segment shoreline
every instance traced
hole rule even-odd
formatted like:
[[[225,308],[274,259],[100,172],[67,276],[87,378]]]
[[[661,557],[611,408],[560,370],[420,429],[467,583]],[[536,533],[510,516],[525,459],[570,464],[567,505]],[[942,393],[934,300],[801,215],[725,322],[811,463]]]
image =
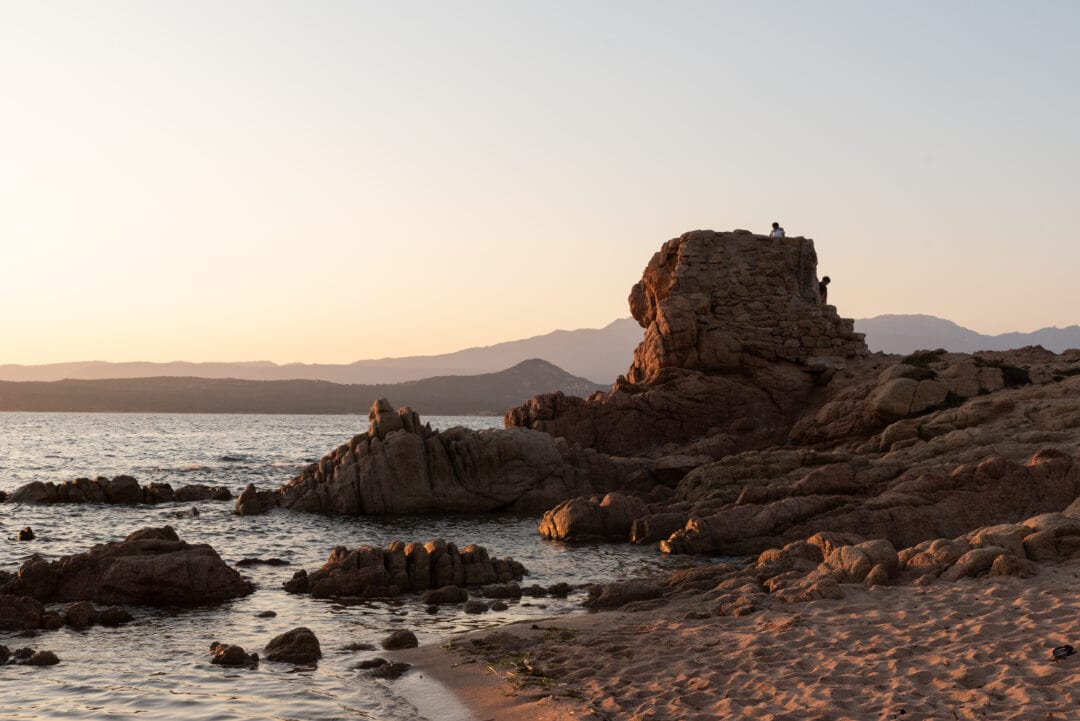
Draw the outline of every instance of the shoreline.
[[[437,685],[470,712],[473,721],[522,721],[683,719],[691,721],[731,717],[750,717],[774,721],[862,721],[866,719],[1067,719],[1080,707],[1080,654],[1054,661],[1052,649],[1065,643],[1080,647],[1080,599],[1074,591],[1080,575],[1080,558],[1058,564],[1041,564],[1034,578],[991,577],[934,583],[923,587],[842,585],[846,598],[799,602],[768,598],[756,612],[738,616],[717,615],[712,591],[685,593],[657,602],[639,603],[617,610],[521,623],[454,636],[448,645],[428,645],[388,655],[414,665],[407,674],[424,678],[396,688],[411,702]],[[535,685],[515,670],[524,664],[540,674]],[[506,678],[527,681],[515,689]]]

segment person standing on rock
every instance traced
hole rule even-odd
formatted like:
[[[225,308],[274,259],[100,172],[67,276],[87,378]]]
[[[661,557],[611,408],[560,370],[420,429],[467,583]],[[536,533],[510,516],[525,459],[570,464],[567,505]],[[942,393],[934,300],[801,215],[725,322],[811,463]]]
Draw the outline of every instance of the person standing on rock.
[[[784,228],[780,226],[778,222],[772,222],[772,229],[768,237],[775,238],[781,238],[785,237],[785,232]]]
[[[832,280],[828,276],[824,276],[819,283],[819,289],[820,301],[822,305],[827,305],[827,287]]]

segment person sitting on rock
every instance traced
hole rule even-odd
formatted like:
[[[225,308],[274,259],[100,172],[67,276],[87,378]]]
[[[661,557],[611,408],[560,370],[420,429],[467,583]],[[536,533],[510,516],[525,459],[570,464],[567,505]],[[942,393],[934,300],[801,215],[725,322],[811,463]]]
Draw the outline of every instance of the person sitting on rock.
[[[784,228],[780,226],[778,222],[772,222],[772,229],[768,237],[777,238],[781,238],[785,237],[785,232]]]
[[[828,276],[824,276],[819,283],[819,289],[820,301],[822,305],[827,305],[827,287],[832,280]]]

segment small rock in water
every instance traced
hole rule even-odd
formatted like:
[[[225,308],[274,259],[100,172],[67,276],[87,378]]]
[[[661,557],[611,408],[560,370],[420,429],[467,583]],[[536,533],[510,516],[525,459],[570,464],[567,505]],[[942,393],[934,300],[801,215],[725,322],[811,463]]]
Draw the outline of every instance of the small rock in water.
[[[65,619],[60,613],[53,611],[48,611],[43,614],[41,618],[41,627],[46,630],[56,630],[62,628],[65,624]]]
[[[368,677],[389,680],[394,680],[399,678],[412,666],[404,662],[386,662],[371,670],[367,675]]]
[[[301,569],[295,573],[291,579],[283,584],[284,590],[289,593],[307,593],[309,589],[309,580],[306,570]]]
[[[276,557],[265,559],[254,557],[246,557],[235,563],[236,566],[266,565],[273,566],[287,566],[291,563]]]
[[[481,614],[486,612],[490,609],[485,603],[478,601],[468,601],[462,606],[463,612],[470,614]]]
[[[500,601],[496,601],[489,606],[492,611],[504,611],[508,609],[508,605],[504,602]]]
[[[276,612],[272,610],[266,610],[268,611],[263,611],[255,615],[258,618],[272,618],[277,616]]]
[[[560,582],[549,587],[548,590],[549,594],[556,597],[566,597],[572,589],[570,585],[564,582]]]
[[[18,533],[17,539],[20,541],[30,541],[35,539],[35,535],[31,527],[28,526],[20,530]]]
[[[54,652],[45,650],[33,653],[27,661],[28,665],[35,666],[45,666],[59,664],[59,659]]]
[[[414,648],[418,646],[418,641],[414,633],[407,629],[401,629],[392,633],[381,642],[382,647],[387,650],[394,650],[408,648]]]
[[[228,666],[258,666],[259,658],[257,653],[248,654],[241,646],[229,644],[225,644],[214,641],[210,647],[212,664]]]
[[[267,658],[272,661],[276,661],[301,664],[307,664],[315,662],[322,656],[319,641],[313,632],[305,627],[299,627],[274,638],[268,643],[265,650]]]
[[[376,647],[373,644],[365,642],[357,642],[346,645],[342,650],[349,652],[368,651],[375,650]]]
[[[75,629],[84,629],[94,625],[98,617],[98,612],[91,603],[84,601],[80,601],[67,606],[64,611],[64,617],[67,625]]]
[[[123,608],[118,606],[110,606],[99,613],[99,623],[104,626],[111,627],[115,627],[132,621],[132,614]]]
[[[432,615],[439,613],[439,606],[435,604],[432,604],[425,607],[425,612]]]

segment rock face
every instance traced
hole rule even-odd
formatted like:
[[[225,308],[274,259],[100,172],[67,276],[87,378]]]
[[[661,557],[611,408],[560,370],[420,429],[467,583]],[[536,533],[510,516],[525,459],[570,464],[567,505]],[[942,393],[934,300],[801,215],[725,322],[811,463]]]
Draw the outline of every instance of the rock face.
[[[620,378],[610,394],[596,394],[585,400],[554,394],[542,395],[507,413],[506,426],[539,429],[615,455],[633,455],[665,443],[684,443],[703,436],[714,436],[714,456],[782,442],[815,388],[815,381],[843,366],[843,360],[868,354],[862,335],[853,331],[853,320],[839,318],[834,307],[820,304],[816,274],[817,260],[812,240],[801,238],[765,238],[742,231],[727,233],[696,231],[669,241],[655,254],[629,296],[631,311],[646,332],[625,378]]]
[[[621,485],[631,474],[640,470],[644,463],[630,459],[614,459],[545,434],[525,429],[474,431],[458,428],[437,432],[422,424],[418,415],[406,407],[396,412],[385,398],[377,400],[369,410],[370,429],[321,459],[272,495],[248,488],[237,505],[236,513],[255,513],[276,505],[297,510],[349,514],[543,510],[568,497],[606,491]]]
[[[195,484],[181,487],[175,490],[167,483],[153,483],[143,487],[131,476],[120,475],[110,479],[104,477],[80,478],[60,484],[49,482],[34,481],[17,489],[7,498],[7,502],[18,503],[69,503],[152,504],[177,501],[188,502],[211,500],[231,500],[232,494],[227,488]]]
[[[839,318],[833,306],[822,305],[818,291],[817,258],[812,239],[799,238],[765,238],[743,232],[723,233],[695,231],[669,241],[652,257],[639,282],[632,288],[629,299],[632,314],[646,332],[626,376],[631,383],[650,383],[667,367],[715,373],[739,370],[757,359],[802,363],[815,356],[852,357],[868,353],[862,334],[854,333],[852,320]]]
[[[453,586],[459,587],[454,597],[462,591],[460,587],[479,586],[523,578],[525,568],[511,558],[492,559],[484,547],[471,544],[459,550],[456,545],[441,539],[435,539],[423,544],[396,541],[383,548],[363,545],[351,551],[343,546],[336,547],[325,564],[311,574],[301,571],[285,587],[291,592],[308,592],[317,597],[340,596],[385,597],[405,592],[419,592]]]
[[[109,604],[136,604],[158,606],[206,604],[249,594],[254,590],[252,585],[226,564],[209,545],[187,543],[178,539],[174,530],[167,526],[162,528],[146,528],[131,534],[124,541],[99,545],[84,553],[64,557],[54,562],[47,562],[36,555],[24,563],[17,576],[4,583],[0,592],[28,596],[44,602],[90,601]]]

